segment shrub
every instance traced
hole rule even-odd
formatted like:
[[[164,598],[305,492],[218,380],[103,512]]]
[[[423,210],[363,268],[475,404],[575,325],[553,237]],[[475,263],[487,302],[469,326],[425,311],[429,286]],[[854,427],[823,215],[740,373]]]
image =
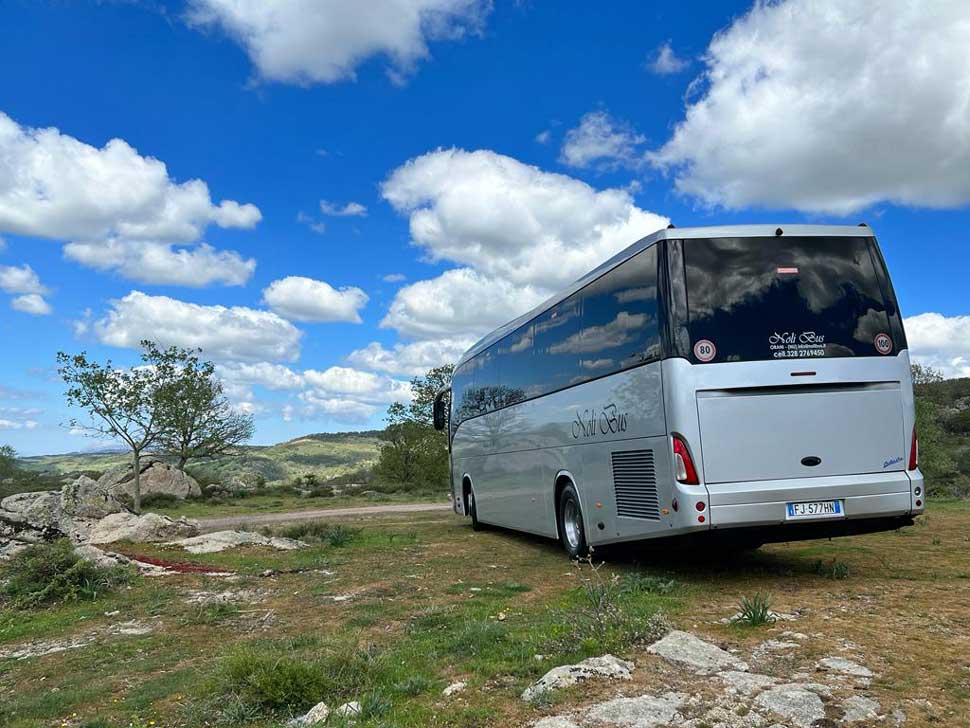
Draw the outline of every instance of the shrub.
[[[6,580],[0,588],[4,597],[18,608],[28,608],[69,601],[92,600],[131,579],[131,571],[124,567],[104,568],[78,556],[72,544],[65,539],[46,544],[33,545],[18,553],[3,567],[0,573]]]
[[[739,612],[731,621],[735,624],[741,624],[752,627],[770,625],[776,623],[776,618],[771,610],[771,601],[770,596],[759,592],[751,596],[743,596],[739,604]]]
[[[834,580],[843,580],[849,577],[849,568],[847,563],[834,559],[830,562],[824,562],[821,560],[816,561],[815,570],[817,574]]]
[[[277,531],[278,535],[288,538],[313,543],[323,543],[333,547],[343,547],[358,537],[360,530],[340,525],[331,525],[321,521],[307,521],[283,527]]]
[[[620,593],[626,595],[652,594],[663,595],[668,595],[676,589],[678,583],[674,580],[634,572],[625,574],[620,581]]]
[[[151,493],[142,497],[141,503],[143,510],[154,508],[167,508],[172,507],[178,504],[179,498],[173,494],[169,493]]]

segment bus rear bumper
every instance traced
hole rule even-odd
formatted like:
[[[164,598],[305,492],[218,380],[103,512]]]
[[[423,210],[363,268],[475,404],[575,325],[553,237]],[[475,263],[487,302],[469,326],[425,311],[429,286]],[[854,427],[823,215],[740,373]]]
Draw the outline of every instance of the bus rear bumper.
[[[897,471],[888,473],[708,485],[710,508],[710,525],[712,529],[726,529],[755,526],[767,526],[798,527],[803,524],[817,524],[828,523],[838,530],[836,523],[866,519],[892,519],[921,513],[924,508],[923,478],[917,470],[913,474]],[[840,516],[790,518],[788,504],[839,500]]]

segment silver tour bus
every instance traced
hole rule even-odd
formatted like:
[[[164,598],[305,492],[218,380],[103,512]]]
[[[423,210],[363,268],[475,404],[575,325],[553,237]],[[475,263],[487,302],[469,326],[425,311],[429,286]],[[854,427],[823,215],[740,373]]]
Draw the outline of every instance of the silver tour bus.
[[[449,398],[443,391],[435,401],[435,425],[449,433],[454,508],[478,526],[488,524],[560,539],[568,554],[578,556],[604,544],[718,531],[744,545],[891,530],[909,524],[924,508],[923,476],[918,469],[912,379],[903,324],[885,264],[871,229],[866,226],[760,225],[661,230],[635,243],[535,309],[489,334],[465,353],[456,366]]]

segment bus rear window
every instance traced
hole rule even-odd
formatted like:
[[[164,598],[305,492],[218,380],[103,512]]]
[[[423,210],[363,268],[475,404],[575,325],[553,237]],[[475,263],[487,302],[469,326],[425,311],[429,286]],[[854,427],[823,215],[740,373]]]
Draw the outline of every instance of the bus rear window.
[[[777,237],[749,238],[686,239],[683,243],[692,362],[699,363],[803,358],[895,355],[905,344],[899,332],[896,306],[873,239],[864,237]]]

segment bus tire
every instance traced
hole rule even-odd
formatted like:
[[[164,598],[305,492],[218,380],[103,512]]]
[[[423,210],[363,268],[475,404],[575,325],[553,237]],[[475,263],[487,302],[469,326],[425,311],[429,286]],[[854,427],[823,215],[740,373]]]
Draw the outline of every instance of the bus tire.
[[[559,513],[559,530],[560,540],[567,554],[573,559],[584,558],[589,554],[588,544],[586,538],[583,516],[580,501],[575,487],[570,483],[565,486],[560,496],[558,505]]]
[[[468,511],[471,519],[472,529],[477,532],[484,530],[484,525],[478,520],[476,500],[473,489],[469,489],[467,497]]]

